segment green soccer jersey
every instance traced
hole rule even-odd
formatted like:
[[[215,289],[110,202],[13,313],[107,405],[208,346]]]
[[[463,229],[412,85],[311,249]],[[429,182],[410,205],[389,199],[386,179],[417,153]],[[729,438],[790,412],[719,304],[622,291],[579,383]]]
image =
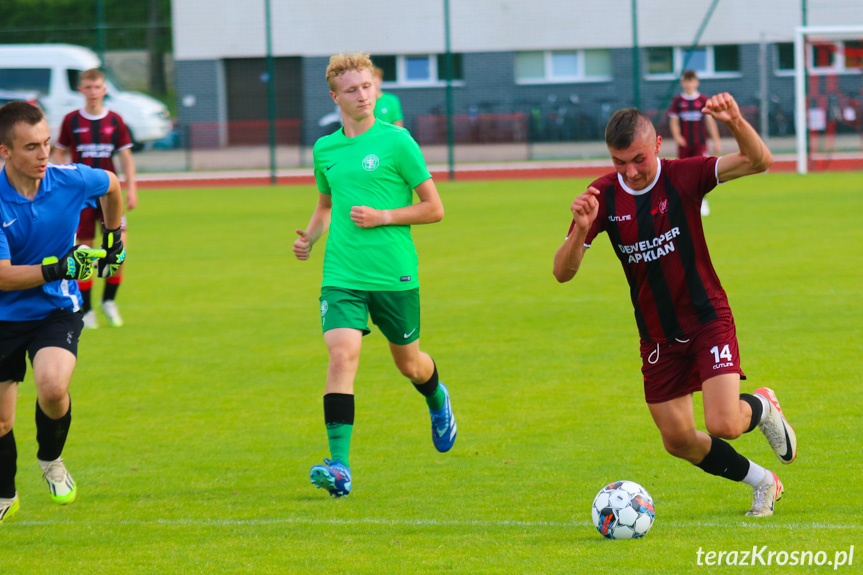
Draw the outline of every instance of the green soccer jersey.
[[[319,139],[314,146],[314,172],[319,192],[332,195],[331,220],[324,259],[322,287],[336,287],[372,291],[399,291],[417,288],[419,284],[417,276],[418,260],[408,224],[362,228],[351,222],[350,213],[353,206],[366,206],[378,209],[396,209],[413,204],[413,189],[431,177],[419,147],[406,129],[377,120],[368,131],[354,138],[345,137],[343,129]]]
[[[382,93],[376,103],[374,113],[375,117],[386,122],[391,123],[404,120],[403,114],[400,101],[398,97],[389,93]]]

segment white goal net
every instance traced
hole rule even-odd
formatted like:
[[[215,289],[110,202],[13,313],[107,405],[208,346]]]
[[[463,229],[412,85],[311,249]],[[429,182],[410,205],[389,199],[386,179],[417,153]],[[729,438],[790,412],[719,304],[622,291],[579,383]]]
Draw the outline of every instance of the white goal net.
[[[799,173],[804,174],[812,170],[825,170],[836,164],[863,160],[863,26],[812,26],[795,28],[794,56],[795,72],[795,112],[797,167]]]

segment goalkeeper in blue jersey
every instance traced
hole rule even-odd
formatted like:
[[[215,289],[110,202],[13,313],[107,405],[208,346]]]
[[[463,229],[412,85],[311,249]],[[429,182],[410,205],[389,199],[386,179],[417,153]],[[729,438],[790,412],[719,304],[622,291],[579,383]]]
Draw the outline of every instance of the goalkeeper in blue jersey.
[[[15,481],[17,468],[17,451],[13,432],[19,383],[24,379],[28,354],[32,366],[37,393],[36,412],[37,458],[52,499],[59,504],[71,503],[77,497],[77,486],[65,468],[61,455],[71,422],[71,403],[68,389],[76,363],[78,341],[83,325],[80,312],[81,299],[76,280],[85,280],[94,275],[109,277],[118,270],[125,257],[120,231],[123,203],[119,181],[113,173],[80,165],[56,166],[48,163],[50,148],[50,129],[40,109],[26,102],[10,102],[0,108],[0,157],[6,163],[0,174],[0,387],[0,524],[9,519],[20,508]],[[73,245],[80,211],[85,206],[94,206],[97,200],[102,203],[106,227],[101,250]]]

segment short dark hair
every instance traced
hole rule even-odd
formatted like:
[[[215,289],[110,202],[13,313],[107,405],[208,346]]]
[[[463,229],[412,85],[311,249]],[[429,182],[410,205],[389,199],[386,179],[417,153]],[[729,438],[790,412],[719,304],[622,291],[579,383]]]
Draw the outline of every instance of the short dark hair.
[[[606,127],[605,136],[607,146],[612,149],[622,150],[628,148],[633,142],[642,129],[646,127],[652,127],[651,121],[636,108],[630,108],[617,111],[610,119]]]
[[[44,120],[44,115],[42,111],[39,107],[24,101],[12,101],[0,107],[0,145],[11,147],[14,137],[14,129],[17,124],[24,123],[33,126]]]
[[[698,80],[697,75],[695,71],[690,69],[683,71],[681,78],[683,80]]]

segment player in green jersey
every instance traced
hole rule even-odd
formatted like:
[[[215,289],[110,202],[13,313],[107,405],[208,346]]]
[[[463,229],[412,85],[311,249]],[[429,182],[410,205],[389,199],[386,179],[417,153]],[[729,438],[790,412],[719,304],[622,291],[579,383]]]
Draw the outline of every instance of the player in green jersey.
[[[368,315],[387,337],[395,364],[425,398],[431,415],[433,444],[443,453],[452,447],[457,431],[447,388],[440,382],[434,361],[419,348],[420,322],[417,256],[410,233],[410,225],[439,222],[445,210],[418,146],[405,129],[375,119],[374,112],[378,95],[368,54],[356,53],[331,56],[326,75],[332,98],[341,111],[344,128],[317,141],[314,147],[314,171],[319,193],[318,203],[306,229],[299,229],[292,249],[299,260],[308,260],[312,247],[328,231],[320,303],[324,338],[329,354],[324,400],[324,413],[331,458],[311,468],[311,483],[337,497],[350,494],[351,482],[348,455],[354,416],[354,381],[357,370],[363,335],[368,334]],[[420,201],[413,204],[414,191]]]
[[[382,85],[384,73],[381,68],[375,67],[373,71],[378,97],[375,107],[374,114],[376,118],[400,127],[404,127],[404,116],[399,98],[393,94],[383,92]]]

